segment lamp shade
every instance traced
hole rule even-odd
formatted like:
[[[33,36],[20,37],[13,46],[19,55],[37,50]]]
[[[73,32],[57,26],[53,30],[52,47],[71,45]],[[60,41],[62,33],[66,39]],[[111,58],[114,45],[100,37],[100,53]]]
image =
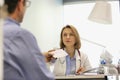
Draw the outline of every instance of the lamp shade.
[[[0,0],[0,7],[3,6],[4,2],[4,0]]]
[[[112,24],[112,20],[111,11],[111,7],[110,3],[109,3],[106,1],[100,1],[96,2],[96,3],[93,9],[88,18],[89,20],[100,23],[107,24]]]

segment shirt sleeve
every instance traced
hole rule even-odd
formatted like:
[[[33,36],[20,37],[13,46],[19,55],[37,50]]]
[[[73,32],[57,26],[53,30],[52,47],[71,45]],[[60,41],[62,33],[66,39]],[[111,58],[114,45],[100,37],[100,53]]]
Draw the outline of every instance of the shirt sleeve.
[[[19,77],[17,77],[13,76],[17,74],[20,77],[24,79],[21,79],[22,80],[50,80],[54,80],[54,78],[53,74],[50,73],[46,66],[44,57],[41,53],[38,47],[37,42],[35,38],[32,34],[25,30],[21,30],[21,31],[17,33],[14,37],[9,40],[9,44],[5,43],[5,48],[4,52],[5,58],[5,62],[6,64],[4,68],[5,68],[4,74],[6,78],[9,77],[9,76],[15,78],[10,80],[19,80],[21,80],[17,78]],[[10,76],[9,72],[10,73],[13,72]],[[8,68],[5,67],[9,67],[9,71]]]

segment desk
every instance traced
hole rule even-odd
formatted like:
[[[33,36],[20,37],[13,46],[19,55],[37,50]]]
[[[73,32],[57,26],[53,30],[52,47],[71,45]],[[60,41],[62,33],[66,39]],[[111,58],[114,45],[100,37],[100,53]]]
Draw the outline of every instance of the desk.
[[[56,75],[55,80],[106,80],[106,76],[104,75],[82,75],[76,76],[72,75],[74,76],[57,76]]]

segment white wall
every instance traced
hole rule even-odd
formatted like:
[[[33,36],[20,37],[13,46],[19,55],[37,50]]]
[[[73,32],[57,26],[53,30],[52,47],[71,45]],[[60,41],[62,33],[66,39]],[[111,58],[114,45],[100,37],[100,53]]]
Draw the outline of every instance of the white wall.
[[[42,51],[42,52],[52,49],[56,47],[59,47],[59,38],[61,26],[63,26],[63,5],[62,0],[31,0],[32,4],[31,5],[27,10],[25,15],[24,22],[21,26],[27,29],[33,33],[37,39],[39,45]]]
[[[112,18],[113,20],[112,25],[109,25],[101,24],[89,21],[88,18],[89,15],[92,10],[95,3],[85,3],[70,5],[64,5],[64,25],[69,24],[71,24],[75,26],[79,32],[80,36],[89,40],[103,45],[107,47],[107,48],[111,53],[114,57],[113,62],[114,60],[114,64],[117,64],[117,59],[120,58],[120,42],[119,42],[120,40],[119,36],[120,32],[119,25],[120,25],[119,20],[120,22],[119,4],[119,2],[117,1],[113,1],[108,3],[111,3],[112,9]],[[81,50],[86,53],[89,57],[92,65],[94,67],[98,66],[99,62],[99,57],[102,52],[104,48],[97,45],[92,44],[83,40],[82,41],[82,46]]]

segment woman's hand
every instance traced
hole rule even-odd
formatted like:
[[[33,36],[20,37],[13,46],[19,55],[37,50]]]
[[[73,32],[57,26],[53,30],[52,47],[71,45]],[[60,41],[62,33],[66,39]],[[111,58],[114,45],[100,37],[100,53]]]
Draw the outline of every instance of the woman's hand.
[[[77,70],[76,74],[78,75],[86,70],[84,69],[86,68],[81,67]]]

